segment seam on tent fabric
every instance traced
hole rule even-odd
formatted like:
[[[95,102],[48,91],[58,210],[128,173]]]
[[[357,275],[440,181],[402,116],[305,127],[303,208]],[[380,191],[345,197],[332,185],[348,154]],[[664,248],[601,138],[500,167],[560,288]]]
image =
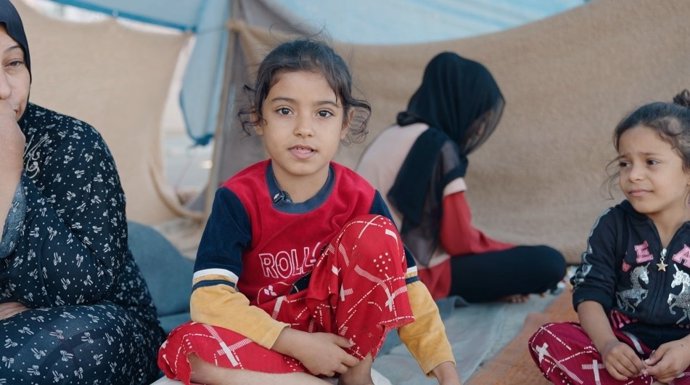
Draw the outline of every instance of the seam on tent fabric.
[[[51,0],[57,3],[78,7],[84,9],[109,15],[114,17],[118,17],[152,24],[184,31],[196,32],[196,26],[186,25],[169,21],[166,20],[143,16],[128,12],[124,12],[113,8],[104,7],[76,0]]]
[[[196,16],[194,20],[195,24],[195,26],[199,26],[202,20],[202,17],[204,14],[208,4],[208,0],[204,0],[206,1],[202,1],[201,5],[197,8],[197,12]]]

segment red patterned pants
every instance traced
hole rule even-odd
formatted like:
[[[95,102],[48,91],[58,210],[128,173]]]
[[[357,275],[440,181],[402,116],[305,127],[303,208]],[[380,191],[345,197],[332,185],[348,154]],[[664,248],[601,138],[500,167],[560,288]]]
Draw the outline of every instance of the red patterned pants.
[[[369,215],[350,220],[324,250],[311,273],[308,287],[298,292],[278,297],[268,302],[256,304],[275,319],[289,324],[295,329],[311,332],[327,332],[340,335],[350,340],[354,345],[345,350],[361,359],[370,354],[375,358],[388,331],[414,321],[407,294],[405,276],[407,268],[401,239],[393,223],[385,217]],[[172,331],[159,351],[158,365],[168,377],[178,379],[189,384],[191,374],[187,356],[193,353],[207,362],[222,367],[272,373],[307,372],[306,368],[297,360],[263,347],[240,334],[230,330],[205,324],[191,322],[182,325]]]
[[[620,381],[613,378],[606,369],[601,356],[584,330],[578,323],[568,322],[566,323],[552,323],[541,326],[528,342],[529,350],[534,361],[544,376],[554,384],[571,385],[577,384],[588,385],[648,385],[653,383],[654,379],[647,375],[641,375],[625,381]],[[651,350],[635,337],[614,328],[614,333],[618,339],[633,348],[642,359],[646,358],[651,354]],[[690,372],[686,369],[685,373],[670,384],[676,385],[690,385]]]

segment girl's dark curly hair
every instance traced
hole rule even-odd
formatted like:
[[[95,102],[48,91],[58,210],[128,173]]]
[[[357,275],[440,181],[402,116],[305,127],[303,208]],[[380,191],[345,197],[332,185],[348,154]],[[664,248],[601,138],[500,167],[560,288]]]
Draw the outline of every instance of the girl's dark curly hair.
[[[238,114],[243,130],[250,135],[254,128],[263,122],[262,107],[271,87],[275,84],[277,75],[286,72],[305,71],[316,72],[322,74],[343,105],[345,120],[350,116],[350,111],[355,111],[348,123],[349,130],[346,139],[346,143],[361,142],[367,134],[367,123],[371,113],[371,106],[364,100],[354,98],[352,94],[352,78],[346,62],[332,48],[322,41],[309,38],[304,38],[282,43],[271,51],[263,60],[259,66],[254,87],[245,86],[245,90],[250,91],[250,105],[246,108],[241,109]]]

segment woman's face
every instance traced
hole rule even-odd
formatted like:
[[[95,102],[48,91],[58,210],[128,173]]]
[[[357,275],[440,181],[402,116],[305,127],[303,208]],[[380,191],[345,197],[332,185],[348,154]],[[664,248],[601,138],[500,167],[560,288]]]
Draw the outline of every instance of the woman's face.
[[[17,121],[22,115],[27,105],[30,87],[30,74],[25,62],[24,56],[24,52],[19,44],[8,35],[4,27],[0,24],[0,100],[7,102],[15,112]]]

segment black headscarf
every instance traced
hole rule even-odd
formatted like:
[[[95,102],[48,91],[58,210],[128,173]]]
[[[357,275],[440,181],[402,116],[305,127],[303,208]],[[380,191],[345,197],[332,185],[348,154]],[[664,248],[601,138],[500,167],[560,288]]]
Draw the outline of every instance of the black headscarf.
[[[403,215],[401,234],[421,265],[427,264],[437,244],[440,228],[442,194],[445,185],[456,178],[465,176],[468,163],[467,155],[485,141],[491,134],[500,120],[504,105],[504,100],[499,88],[490,72],[481,64],[450,52],[443,52],[434,57],[426,67],[421,85],[411,98],[406,111],[400,112],[397,117],[397,124],[402,127],[419,122],[428,124],[430,128],[421,134],[410,149],[387,196],[392,205]],[[458,157],[448,157],[447,153],[456,153]]]
[[[499,87],[491,74],[485,66],[479,63],[462,57],[452,52],[444,52],[435,56],[426,67],[421,85],[411,98],[406,111],[400,112],[397,117],[397,125],[404,126],[418,122],[423,122],[446,133],[458,146],[462,155],[466,156],[484,142],[491,134],[500,120],[505,102]]]
[[[25,62],[30,75],[31,77],[31,72],[30,57],[28,43],[21,19],[16,9],[9,0],[0,0],[0,24],[3,24],[9,36],[18,43],[24,52]]]

